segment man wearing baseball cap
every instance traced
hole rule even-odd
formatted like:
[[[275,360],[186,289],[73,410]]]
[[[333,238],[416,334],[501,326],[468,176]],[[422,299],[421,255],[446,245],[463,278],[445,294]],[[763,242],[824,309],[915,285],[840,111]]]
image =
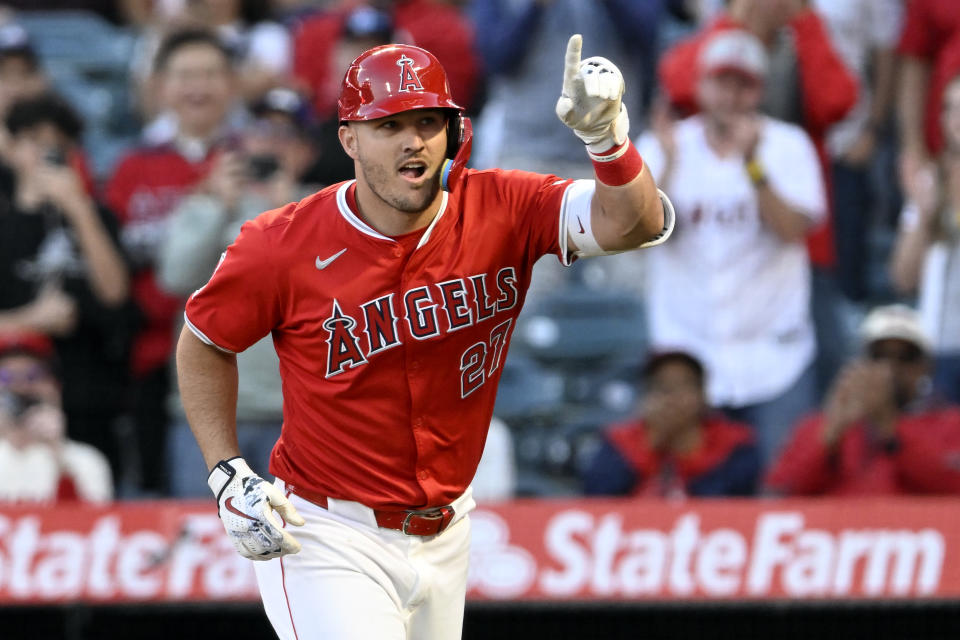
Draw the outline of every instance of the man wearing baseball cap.
[[[460,640],[469,563],[470,512],[476,504],[470,487],[484,448],[512,328],[524,302],[535,261],[550,253],[569,266],[573,260],[661,244],[673,230],[672,205],[656,186],[630,139],[622,73],[611,61],[595,55],[582,60],[583,38],[575,33],[568,42],[555,113],[580,141],[594,166],[595,180],[575,180],[528,172],[467,168],[473,131],[462,106],[453,101],[446,72],[432,52],[412,45],[394,44],[372,48],[356,58],[344,74],[338,106],[338,141],[354,164],[355,179],[330,186],[302,200],[262,214],[244,224],[207,283],[188,299],[177,355],[178,381],[185,413],[202,452],[225,532],[240,554],[257,562],[256,575],[267,616],[281,638]],[[239,373],[236,356],[267,336],[272,338],[282,380],[283,426],[268,466],[276,482],[267,484],[242,457],[235,428]]]
[[[645,255],[652,277],[645,291],[653,348],[680,347],[701,359],[707,371],[709,404],[724,410],[731,419],[754,426],[762,461],[768,462],[780,447],[793,422],[817,403],[813,364],[816,346],[810,310],[810,264],[803,242],[808,230],[827,214],[821,170],[811,140],[799,127],[759,114],[768,62],[762,43],[748,31],[727,30],[714,35],[703,47],[698,64],[700,113],[676,123],[658,122],[637,144],[657,180],[674,198],[677,209],[679,239]]]
[[[767,488],[774,493],[790,495],[834,494],[838,495],[949,493],[960,492],[960,407],[943,402],[931,393],[931,342],[923,330],[915,311],[903,305],[890,305],[876,308],[868,314],[860,327],[864,353],[841,371],[831,388],[822,411],[805,419],[798,424],[791,442],[767,478]]]

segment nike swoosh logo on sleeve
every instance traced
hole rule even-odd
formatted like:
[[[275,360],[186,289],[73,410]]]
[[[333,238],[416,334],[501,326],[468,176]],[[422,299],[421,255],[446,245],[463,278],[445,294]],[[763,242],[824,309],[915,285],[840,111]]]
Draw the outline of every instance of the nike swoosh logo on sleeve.
[[[236,508],[233,504],[233,497],[228,497],[224,503],[225,508],[229,511],[234,514],[253,521],[258,521],[258,519],[247,514],[243,512]]]
[[[348,248],[344,248],[344,249],[324,260],[321,260],[319,256],[317,256],[315,264],[318,270],[323,270],[333,262],[345,252]]]
[[[579,217],[580,216],[577,216],[577,220],[579,227],[579,234],[585,234],[585,230]]]

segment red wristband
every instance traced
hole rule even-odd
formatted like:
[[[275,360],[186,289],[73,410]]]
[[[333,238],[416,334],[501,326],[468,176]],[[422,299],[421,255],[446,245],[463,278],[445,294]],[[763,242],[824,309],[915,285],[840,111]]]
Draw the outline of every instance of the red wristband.
[[[599,181],[608,186],[621,186],[630,182],[640,174],[643,168],[643,160],[639,153],[630,140],[626,140],[622,145],[617,146],[602,154],[588,153],[593,163],[596,176]]]

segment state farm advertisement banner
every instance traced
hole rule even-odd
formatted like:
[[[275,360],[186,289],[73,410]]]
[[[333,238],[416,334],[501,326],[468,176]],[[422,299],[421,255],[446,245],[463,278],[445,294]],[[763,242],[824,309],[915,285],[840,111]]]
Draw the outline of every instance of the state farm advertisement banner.
[[[633,500],[518,501],[480,508],[471,514],[473,533],[468,598],[475,601],[636,600],[660,601],[699,600],[960,598],[960,499],[877,499],[879,500],[729,500],[670,503]],[[119,503],[111,508],[0,508],[0,604],[213,601],[257,600],[252,564],[234,552],[209,502]]]
[[[826,500],[803,501],[771,500],[730,500],[675,503],[636,501],[523,502],[481,511],[473,519],[470,595],[473,599],[576,600],[675,600],[891,598],[960,598],[960,499]]]

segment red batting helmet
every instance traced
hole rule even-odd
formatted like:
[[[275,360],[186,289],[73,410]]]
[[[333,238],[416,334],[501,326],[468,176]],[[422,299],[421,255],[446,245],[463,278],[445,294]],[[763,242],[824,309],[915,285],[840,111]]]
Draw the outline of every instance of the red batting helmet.
[[[463,117],[463,108],[453,101],[444,69],[433,54],[414,45],[392,44],[375,47],[365,52],[352,62],[343,79],[338,104],[340,122],[373,120],[410,110],[439,108],[451,111],[448,133],[447,159],[442,172],[443,188],[450,191],[468,161],[471,147],[472,130],[469,119]]]

